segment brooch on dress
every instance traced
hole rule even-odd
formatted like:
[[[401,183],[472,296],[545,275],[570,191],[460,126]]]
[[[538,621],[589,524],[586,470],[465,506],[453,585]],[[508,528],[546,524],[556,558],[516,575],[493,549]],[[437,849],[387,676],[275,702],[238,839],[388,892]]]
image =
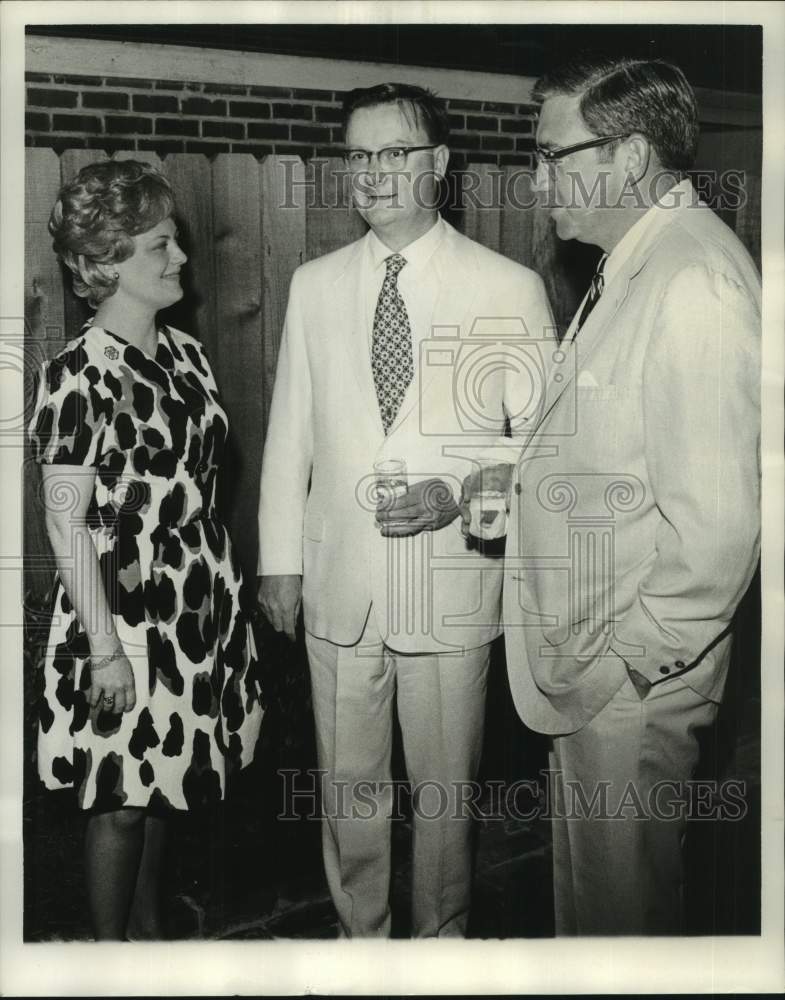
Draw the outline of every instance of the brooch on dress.
[[[111,346],[106,346],[104,352],[105,356],[111,360],[116,360],[119,356],[119,351],[115,347]]]

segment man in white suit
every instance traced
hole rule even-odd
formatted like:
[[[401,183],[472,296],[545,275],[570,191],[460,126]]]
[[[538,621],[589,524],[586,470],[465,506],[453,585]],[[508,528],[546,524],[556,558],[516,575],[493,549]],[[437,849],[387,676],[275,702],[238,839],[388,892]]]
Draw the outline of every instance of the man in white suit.
[[[384,936],[390,933],[390,762],[394,699],[397,704],[409,780],[415,788],[412,927],[414,936],[460,936],[466,932],[471,882],[470,821],[461,790],[476,775],[482,744],[489,644],[500,633],[500,563],[465,545],[457,519],[461,482],[474,466],[474,457],[500,434],[505,415],[525,420],[540,387],[542,347],[554,334],[542,281],[532,272],[458,234],[437,214],[438,191],[448,163],[448,122],[444,107],[428,92],[412,85],[387,84],[349,93],[344,110],[346,153],[357,207],[371,229],[362,240],[300,267],[292,281],[263,461],[259,518],[261,607],[273,626],[293,637],[301,596],[312,685],[320,769],[325,770],[323,848],[327,878],[344,936]],[[408,492],[389,505],[374,498],[374,463],[401,458],[408,472]],[[510,381],[499,367],[482,377],[499,339],[517,344],[522,377]]]
[[[506,559],[503,608],[509,677],[517,709],[528,726],[553,736],[551,766],[556,934],[661,934],[681,931],[681,846],[700,731],[714,722],[729,664],[733,615],[754,573],[759,551],[759,402],[760,278],[742,243],[698,197],[684,174],[694,161],[698,133],[695,97],[681,70],[654,60],[585,61],[547,75],[534,89],[541,106],[537,130],[539,187],[548,200],[559,237],[598,245],[604,252],[595,280],[563,340],[564,362],[553,367],[540,417],[515,466]],[[501,467],[483,473],[484,482],[499,485],[508,473]]]

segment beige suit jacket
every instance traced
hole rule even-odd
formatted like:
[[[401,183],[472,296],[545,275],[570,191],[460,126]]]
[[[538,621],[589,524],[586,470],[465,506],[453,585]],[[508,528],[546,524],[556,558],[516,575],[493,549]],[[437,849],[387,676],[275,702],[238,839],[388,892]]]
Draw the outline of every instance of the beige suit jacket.
[[[505,412],[516,414],[530,407],[530,397],[542,392],[545,360],[554,343],[554,326],[541,279],[533,272],[447,228],[432,260],[441,287],[431,320],[432,335],[422,342],[415,375],[387,437],[383,432],[371,369],[366,301],[360,280],[365,238],[298,268],[292,282],[263,459],[259,521],[261,574],[302,573],[305,626],[311,634],[346,646],[359,640],[371,608],[387,645],[402,652],[442,652],[478,647],[500,634],[501,561],[468,549],[458,521],[440,530],[405,539],[383,539],[374,521],[373,466],[376,460],[392,457],[405,459],[410,482],[436,477],[443,479],[457,496],[476,459],[501,433]],[[500,357],[500,345],[510,345],[523,370],[516,375]]]
[[[672,192],[678,207],[655,207],[651,225],[608,285],[577,337],[567,331],[562,361],[553,365],[540,422],[524,449],[515,474],[504,583],[504,618],[510,682],[517,709],[528,726],[548,734],[578,730],[602,708],[626,679],[626,662],[653,683],[685,683],[711,701],[720,701],[729,662],[731,618],[753,575],[759,552],[760,510],[759,484],[760,278],[741,242],[697,196],[687,181]]]

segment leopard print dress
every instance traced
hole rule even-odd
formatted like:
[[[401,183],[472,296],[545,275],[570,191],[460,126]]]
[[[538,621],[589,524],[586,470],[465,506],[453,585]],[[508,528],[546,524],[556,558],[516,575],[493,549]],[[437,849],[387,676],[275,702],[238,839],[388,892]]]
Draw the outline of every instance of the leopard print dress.
[[[30,434],[37,461],[84,467],[95,480],[87,518],[115,628],[135,674],[136,704],[133,711],[119,715],[89,707],[89,640],[58,580],[44,674],[38,744],[38,771],[47,789],[75,787],[80,807],[105,810],[123,806],[191,808],[222,799],[230,770],[251,762],[262,716],[259,662],[245,607],[241,606],[240,572],[226,530],[214,511],[216,478],[227,435],[227,420],[207,358],[197,340],[173,328],[160,328],[154,358],[107,330],[92,325],[43,368]],[[75,495],[67,481],[54,479],[44,502],[67,510]]]

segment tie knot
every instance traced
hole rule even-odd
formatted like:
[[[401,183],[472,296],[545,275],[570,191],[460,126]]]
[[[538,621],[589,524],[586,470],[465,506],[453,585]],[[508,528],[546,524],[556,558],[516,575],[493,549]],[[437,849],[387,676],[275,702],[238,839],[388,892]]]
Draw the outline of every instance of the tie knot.
[[[395,277],[407,263],[406,259],[399,253],[394,253],[386,258],[386,273],[388,277]]]

